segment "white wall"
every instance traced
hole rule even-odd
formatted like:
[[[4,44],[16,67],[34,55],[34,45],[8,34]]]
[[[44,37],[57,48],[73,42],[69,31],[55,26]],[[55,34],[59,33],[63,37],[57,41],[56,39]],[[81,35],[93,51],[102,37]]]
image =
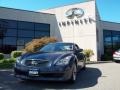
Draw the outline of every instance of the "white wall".
[[[86,49],[91,49],[93,50],[95,55],[93,56],[91,60],[97,60],[97,50],[96,29],[96,12],[95,1],[91,1],[87,2],[71,5],[60,7],[52,9],[50,9],[42,11],[40,12],[55,14],[56,16],[56,18],[58,25],[57,24],[56,30],[53,35],[60,40],[64,41],[65,42],[74,42],[78,44],[81,48]],[[75,18],[71,20],[66,17],[65,12],[72,8],[80,8],[84,10],[84,16],[78,19],[79,18]],[[75,20],[80,22],[81,19],[83,22],[83,24],[79,23],[79,25],[75,24],[77,25],[72,25],[60,26],[59,23],[65,22],[66,23],[67,21],[71,22],[71,21],[75,22]],[[85,19],[89,20],[87,19],[91,18],[93,19],[92,23],[89,23],[88,21],[87,25],[84,21],[84,19]]]
[[[101,55],[105,54],[104,53],[104,49],[103,40],[103,31],[102,24],[98,10],[97,5],[96,7],[96,22],[97,20],[96,25],[96,30],[97,36],[96,34],[97,42],[97,54],[98,60],[101,60]]]

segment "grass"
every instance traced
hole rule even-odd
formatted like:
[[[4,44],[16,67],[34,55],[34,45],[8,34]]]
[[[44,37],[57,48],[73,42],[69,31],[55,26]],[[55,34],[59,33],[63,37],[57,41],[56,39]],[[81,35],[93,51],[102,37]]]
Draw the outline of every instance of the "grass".
[[[15,59],[14,59],[8,58],[10,59],[6,59],[0,60],[0,69],[6,69],[13,68],[14,62],[15,64]]]

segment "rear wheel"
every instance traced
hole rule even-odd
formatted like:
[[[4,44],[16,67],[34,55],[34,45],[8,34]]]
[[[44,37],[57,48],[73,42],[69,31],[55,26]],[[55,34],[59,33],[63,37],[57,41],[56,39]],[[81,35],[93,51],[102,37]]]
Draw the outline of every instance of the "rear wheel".
[[[84,64],[82,70],[85,70],[86,68],[86,57],[84,57],[84,61],[83,62]]]

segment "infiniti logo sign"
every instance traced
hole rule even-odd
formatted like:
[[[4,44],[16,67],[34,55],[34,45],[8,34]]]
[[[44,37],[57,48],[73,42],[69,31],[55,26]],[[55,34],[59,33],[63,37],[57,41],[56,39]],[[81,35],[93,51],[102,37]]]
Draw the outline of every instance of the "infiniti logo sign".
[[[71,8],[73,9],[69,9],[66,13],[66,16],[68,19],[72,19],[76,17],[77,18],[81,18],[84,14],[84,13],[83,9],[79,8]]]

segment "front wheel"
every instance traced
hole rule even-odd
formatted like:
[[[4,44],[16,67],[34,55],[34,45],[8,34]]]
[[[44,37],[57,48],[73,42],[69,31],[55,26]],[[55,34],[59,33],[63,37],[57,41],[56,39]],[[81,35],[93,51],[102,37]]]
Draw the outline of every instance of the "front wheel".
[[[77,68],[76,64],[73,64],[72,76],[71,77],[70,82],[73,83],[76,81]]]

